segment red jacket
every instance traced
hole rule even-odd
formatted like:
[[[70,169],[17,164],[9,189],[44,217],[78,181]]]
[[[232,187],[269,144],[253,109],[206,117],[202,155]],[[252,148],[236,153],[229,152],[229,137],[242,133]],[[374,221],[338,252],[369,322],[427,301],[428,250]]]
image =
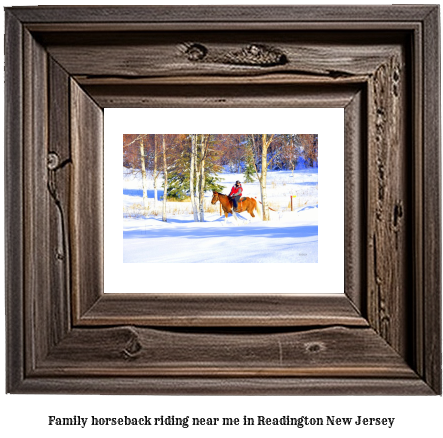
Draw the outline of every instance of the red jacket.
[[[230,193],[229,196],[241,196],[242,194],[242,189],[241,185],[238,187],[234,185],[232,188]]]

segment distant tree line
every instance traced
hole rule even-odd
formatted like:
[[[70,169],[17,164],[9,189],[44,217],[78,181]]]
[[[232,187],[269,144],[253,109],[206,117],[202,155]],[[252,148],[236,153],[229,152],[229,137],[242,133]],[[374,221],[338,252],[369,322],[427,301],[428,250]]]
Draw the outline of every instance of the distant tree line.
[[[163,175],[163,220],[167,221],[165,203],[167,198],[179,200],[190,198],[195,221],[204,221],[204,213],[203,204],[205,191],[212,190],[221,191],[220,179],[216,176],[225,169],[231,172],[243,173],[245,182],[259,181],[263,208],[263,220],[269,220],[269,208],[266,190],[267,170],[295,170],[299,164],[308,167],[318,166],[318,134],[123,134],[123,165],[142,176],[144,206],[147,207],[147,175],[151,175],[154,182],[154,207],[156,209],[159,175]]]

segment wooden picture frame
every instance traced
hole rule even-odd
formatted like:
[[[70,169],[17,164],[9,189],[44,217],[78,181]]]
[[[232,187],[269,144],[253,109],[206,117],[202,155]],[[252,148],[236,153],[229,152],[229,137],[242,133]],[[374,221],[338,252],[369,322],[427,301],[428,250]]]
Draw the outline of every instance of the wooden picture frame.
[[[440,115],[439,6],[229,7],[218,6],[154,7],[31,7],[6,9],[5,139],[7,354],[7,393],[272,394],[441,394]],[[172,107],[345,107],[345,294],[307,295],[131,295],[103,294],[103,107]]]

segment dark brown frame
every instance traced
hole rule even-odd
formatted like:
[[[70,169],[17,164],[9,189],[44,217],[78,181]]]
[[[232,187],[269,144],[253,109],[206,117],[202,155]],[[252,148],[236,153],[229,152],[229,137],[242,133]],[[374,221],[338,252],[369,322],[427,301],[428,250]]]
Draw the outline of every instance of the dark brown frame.
[[[7,354],[7,393],[280,394],[441,394],[440,173],[440,131],[439,6],[309,7],[200,7],[46,7],[6,8],[6,134],[5,138]],[[266,106],[345,107],[345,295],[140,295],[103,294],[103,226],[102,207],[103,107],[131,107],[200,106],[207,107]]]

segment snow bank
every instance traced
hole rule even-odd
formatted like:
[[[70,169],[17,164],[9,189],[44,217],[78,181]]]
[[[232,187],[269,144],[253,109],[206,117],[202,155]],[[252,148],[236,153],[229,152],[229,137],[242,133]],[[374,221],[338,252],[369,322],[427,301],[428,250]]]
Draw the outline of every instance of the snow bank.
[[[162,222],[160,217],[126,217],[123,221],[123,262],[128,263],[318,263],[318,168],[294,171],[268,172],[268,198],[273,209],[278,211],[271,211],[271,222],[264,222],[259,217],[253,218],[247,213],[238,214],[238,223],[230,214],[227,221],[217,213],[205,213],[205,223],[194,222],[191,214],[169,214],[167,222]],[[142,205],[142,194],[140,177],[124,170],[123,187],[123,206],[128,209],[133,205]],[[221,178],[227,194],[236,180],[243,181],[243,174],[222,173]],[[257,182],[243,184],[244,195],[260,199],[260,190]],[[148,183],[148,199],[153,204],[153,181]],[[295,196],[293,200],[294,212],[289,209],[291,196]],[[211,194],[207,192],[206,197],[209,204]],[[163,194],[160,189],[159,196]]]

